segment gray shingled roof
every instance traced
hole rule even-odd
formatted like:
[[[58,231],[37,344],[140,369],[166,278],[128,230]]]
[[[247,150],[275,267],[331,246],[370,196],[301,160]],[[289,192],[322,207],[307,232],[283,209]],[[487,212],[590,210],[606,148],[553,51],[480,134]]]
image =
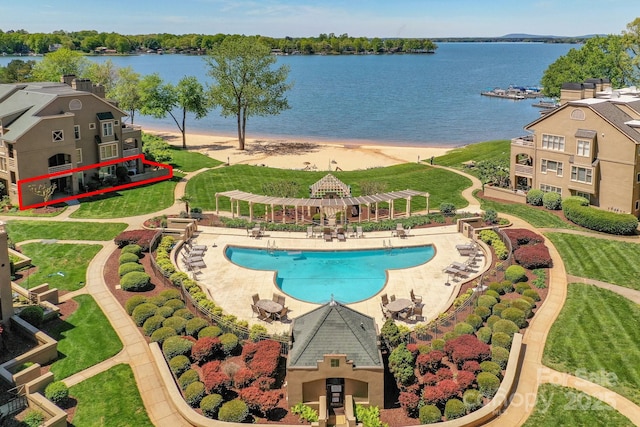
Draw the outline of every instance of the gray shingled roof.
[[[336,302],[332,301],[310,312],[295,318],[293,325],[293,345],[288,356],[288,367],[316,367],[318,361],[323,359],[325,354],[347,354],[347,360],[352,360],[355,367],[382,367],[383,363],[377,343],[377,331],[374,319]]]
[[[640,132],[636,129],[624,123],[635,119],[612,103],[608,102],[603,102],[590,105],[590,107],[626,135],[636,143],[640,143]]]

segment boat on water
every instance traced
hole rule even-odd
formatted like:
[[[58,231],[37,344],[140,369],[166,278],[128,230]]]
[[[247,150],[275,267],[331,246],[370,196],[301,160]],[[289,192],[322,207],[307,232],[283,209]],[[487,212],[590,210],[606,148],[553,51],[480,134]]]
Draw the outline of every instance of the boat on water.
[[[560,106],[560,103],[552,101],[544,101],[542,100],[532,104],[533,107],[545,109],[552,109],[557,107]]]
[[[531,87],[510,85],[507,89],[497,87],[481,92],[481,95],[485,96],[501,98],[515,100],[520,100],[532,98],[536,98],[541,97],[541,89],[537,87]]]

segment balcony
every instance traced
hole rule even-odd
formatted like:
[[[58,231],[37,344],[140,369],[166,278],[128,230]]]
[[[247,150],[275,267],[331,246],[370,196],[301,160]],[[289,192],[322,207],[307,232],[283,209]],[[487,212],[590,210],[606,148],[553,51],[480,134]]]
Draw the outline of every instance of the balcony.
[[[123,125],[122,130],[123,135],[127,133],[138,132],[140,132],[142,128],[138,125],[134,125],[128,124],[127,125]]]
[[[520,137],[511,140],[511,145],[513,146],[534,147],[535,144],[532,135],[529,135]]]
[[[128,157],[132,156],[137,155],[140,153],[140,149],[138,148],[133,148],[129,149],[124,149],[123,152],[123,157]]]
[[[533,166],[531,166],[516,164],[515,167],[515,176],[532,177],[533,175]]]
[[[72,163],[67,163],[61,165],[53,166],[48,168],[48,173],[51,174],[60,172],[70,170],[74,167]],[[64,176],[66,175],[62,175],[60,176]]]

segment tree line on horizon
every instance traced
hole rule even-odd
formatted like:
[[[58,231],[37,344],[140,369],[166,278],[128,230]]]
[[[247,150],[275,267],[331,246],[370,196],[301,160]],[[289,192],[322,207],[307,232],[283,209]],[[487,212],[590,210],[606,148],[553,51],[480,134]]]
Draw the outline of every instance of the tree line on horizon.
[[[113,32],[109,33],[92,30],[69,32],[58,30],[51,33],[30,33],[25,30],[9,30],[5,32],[0,29],[0,54],[14,55],[45,54],[63,48],[88,54],[96,53],[99,48],[117,54],[127,54],[151,51],[156,52],[206,54],[213,50],[227,38],[238,36],[218,33],[214,35],[196,34],[177,35],[168,33],[135,35],[124,35]],[[275,51],[285,54],[359,54],[382,53],[434,53],[438,46],[428,38],[381,38],[353,37],[346,34],[323,33],[315,37],[290,37],[276,38],[264,36],[255,36],[255,39]]]

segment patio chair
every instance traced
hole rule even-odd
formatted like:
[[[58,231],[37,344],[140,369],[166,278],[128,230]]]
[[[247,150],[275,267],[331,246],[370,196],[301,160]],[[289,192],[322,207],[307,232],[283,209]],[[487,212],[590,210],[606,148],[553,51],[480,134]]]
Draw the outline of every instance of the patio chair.
[[[260,299],[259,294],[253,294],[252,297],[253,303],[256,304],[257,304],[257,303]]]
[[[256,315],[257,315],[258,319],[260,316],[260,311],[258,307],[254,304],[251,304],[252,312],[253,312],[252,317],[254,313]]]
[[[356,237],[358,238],[362,238],[364,237],[363,232],[363,230],[361,226],[358,226],[356,230]]]
[[[410,292],[411,301],[415,304],[421,304],[422,302],[422,296],[418,295],[415,294],[413,289],[411,289]]]
[[[392,301],[392,302],[396,300],[396,298],[395,294],[392,294],[390,297],[390,301]]]
[[[324,240],[329,242],[332,241],[332,236],[330,228],[326,227],[325,226],[323,233]]]
[[[385,306],[389,304],[389,300],[387,294],[382,294],[381,297],[382,305]]]
[[[275,314],[276,318],[281,321],[287,317],[287,314],[289,310],[288,307],[283,307],[283,308],[280,312],[276,313]]]
[[[268,313],[263,309],[258,307],[260,314],[258,318],[260,318],[258,319],[264,321],[267,323],[271,323],[273,320],[269,313]]]
[[[277,295],[277,299],[274,301],[284,306],[285,302],[285,296],[281,295]]]
[[[412,310],[411,318],[416,321],[424,321],[425,319],[423,315],[423,305],[415,305]]]

